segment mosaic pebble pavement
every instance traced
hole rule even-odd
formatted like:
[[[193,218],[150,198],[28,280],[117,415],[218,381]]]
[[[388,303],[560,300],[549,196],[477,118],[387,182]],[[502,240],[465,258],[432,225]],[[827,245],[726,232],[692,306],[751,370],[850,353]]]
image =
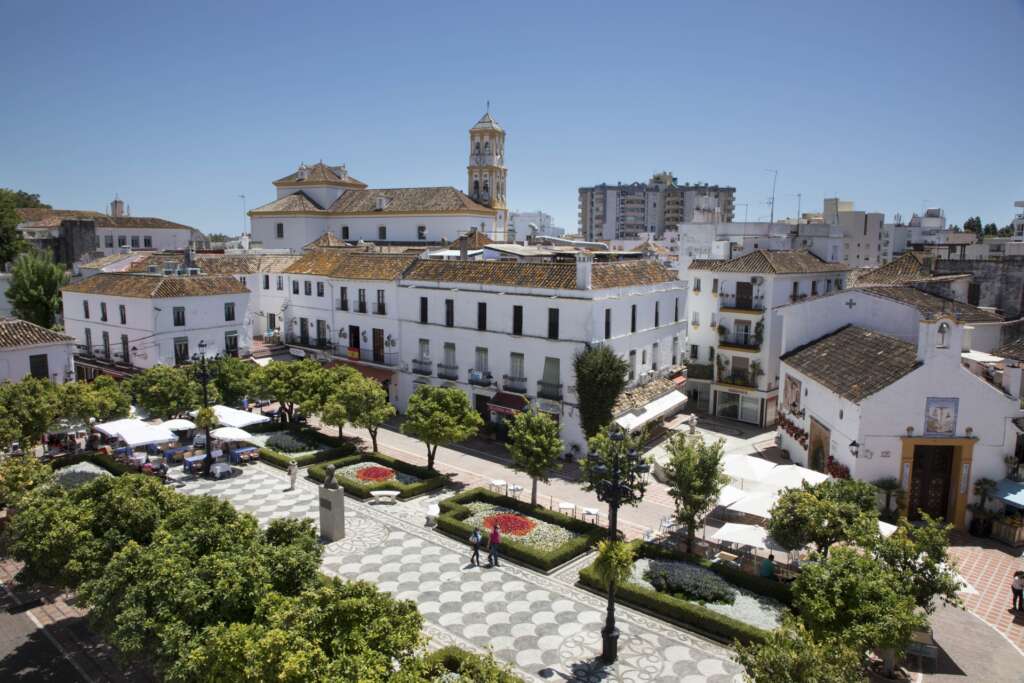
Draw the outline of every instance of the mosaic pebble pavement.
[[[728,649],[625,607],[616,609],[620,636],[619,662],[608,668],[599,659],[605,600],[574,586],[577,569],[590,558],[583,558],[549,576],[506,562],[492,569],[469,566],[467,547],[425,525],[425,508],[450,492],[391,505],[372,505],[346,497],[346,539],[325,546],[323,570],[330,575],[371,581],[400,599],[414,600],[423,616],[432,647],[456,644],[475,651],[491,650],[498,659],[509,662],[525,680],[656,682],[742,682],[742,676]],[[290,492],[285,474],[259,463],[236,469],[233,477],[214,482],[181,475],[176,478],[181,491],[193,495],[210,494],[230,501],[237,509],[255,515],[262,525],[275,517],[318,518],[316,485],[303,480]]]

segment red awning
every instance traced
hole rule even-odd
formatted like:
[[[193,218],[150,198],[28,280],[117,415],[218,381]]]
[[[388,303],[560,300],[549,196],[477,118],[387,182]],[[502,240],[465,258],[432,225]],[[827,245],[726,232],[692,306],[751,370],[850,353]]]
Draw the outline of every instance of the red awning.
[[[513,415],[526,409],[530,402],[522,395],[506,392],[499,391],[492,397],[488,403],[488,408],[493,412],[508,415]]]
[[[344,364],[354,368],[367,377],[382,383],[391,381],[394,377],[394,371],[380,368],[359,363],[350,362],[343,359],[338,359],[336,363],[332,363],[327,366]]]

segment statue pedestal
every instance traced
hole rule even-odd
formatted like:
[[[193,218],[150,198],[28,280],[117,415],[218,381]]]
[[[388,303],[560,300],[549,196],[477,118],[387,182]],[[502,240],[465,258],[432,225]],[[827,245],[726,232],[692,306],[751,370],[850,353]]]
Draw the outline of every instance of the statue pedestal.
[[[343,539],[345,534],[344,492],[343,488],[329,489],[318,487],[319,497],[320,529],[320,536],[321,540],[328,543]]]

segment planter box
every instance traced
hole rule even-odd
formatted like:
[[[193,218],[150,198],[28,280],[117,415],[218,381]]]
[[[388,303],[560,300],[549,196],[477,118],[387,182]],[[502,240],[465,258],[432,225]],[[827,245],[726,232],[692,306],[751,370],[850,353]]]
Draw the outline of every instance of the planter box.
[[[1024,546],[1024,526],[1020,526],[1008,524],[1000,520],[994,520],[993,525],[992,537],[1012,547],[1019,547]]]

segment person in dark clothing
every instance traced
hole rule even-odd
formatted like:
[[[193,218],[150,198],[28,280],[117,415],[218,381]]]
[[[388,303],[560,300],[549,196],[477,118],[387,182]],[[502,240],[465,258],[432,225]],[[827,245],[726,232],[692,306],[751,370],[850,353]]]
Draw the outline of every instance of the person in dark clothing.
[[[480,567],[480,548],[483,542],[483,536],[477,527],[472,533],[469,539],[472,547],[472,552],[470,564],[476,566]]]
[[[1015,572],[1011,583],[1012,601],[1012,611],[1024,611],[1024,570]]]

